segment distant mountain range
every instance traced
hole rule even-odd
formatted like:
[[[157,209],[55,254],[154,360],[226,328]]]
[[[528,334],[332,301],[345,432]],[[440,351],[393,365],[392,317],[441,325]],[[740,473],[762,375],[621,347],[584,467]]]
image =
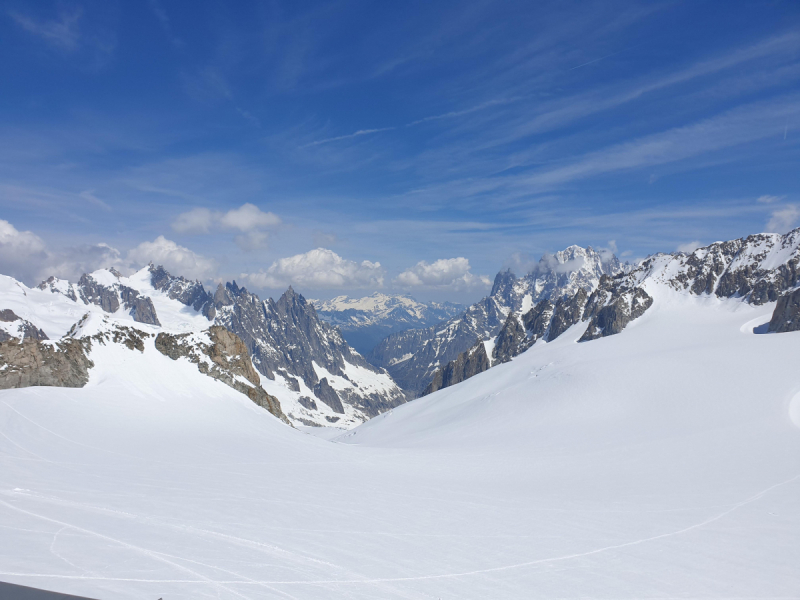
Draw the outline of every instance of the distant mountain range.
[[[551,342],[574,327],[575,342],[584,342],[620,333],[628,325],[645,314],[654,304],[653,290],[661,291],[664,286],[681,293],[714,298],[738,298],[754,306],[776,301],[776,306],[766,331],[783,332],[800,329],[800,290],[795,289],[800,279],[800,228],[786,234],[758,234],[726,242],[718,242],[690,253],[660,253],[647,258],[634,268],[624,267],[615,262],[609,264],[610,273],[603,273],[596,285],[592,275],[577,272],[573,281],[539,296],[536,304],[526,310],[528,304],[516,300],[531,288],[528,282],[503,273],[498,275],[492,295],[501,297],[507,307],[521,307],[509,312],[501,330],[495,335],[476,340],[473,346],[436,371],[424,394],[455,384],[501,363],[507,362],[540,341]]]
[[[338,327],[346,341],[359,352],[366,355],[382,340],[392,333],[412,329],[429,327],[461,313],[464,309],[464,305],[448,302],[419,302],[408,295],[388,295],[378,292],[362,298],[351,298],[347,296],[339,296],[327,301],[309,300],[315,307],[320,318],[330,324]]]
[[[347,344],[337,329],[319,319],[313,306],[290,287],[277,301],[261,299],[233,282],[218,286],[213,295],[199,282],[170,274],[163,267],[151,265],[126,278],[113,270],[102,270],[83,275],[76,284],[52,277],[33,289],[5,276],[0,287],[0,306],[6,306],[8,311],[1,314],[0,339],[39,340],[54,336],[58,340],[78,339],[71,327],[89,314],[98,314],[111,319],[103,330],[112,331],[117,324],[132,330],[134,337],[146,337],[153,331],[175,337],[172,347],[196,344],[192,335],[206,339],[209,327],[220,326],[235,335],[249,354],[248,360],[260,375],[258,383],[270,397],[277,398],[286,417],[294,424],[351,427],[406,401],[405,394],[384,370],[373,366]],[[83,376],[73,377],[73,364],[54,355],[55,369],[50,385],[59,385],[68,379],[85,383]],[[175,356],[183,356],[187,351],[173,350]],[[109,333],[112,339],[123,334]]]
[[[497,274],[490,295],[465,309],[452,303],[420,303],[407,296],[376,294],[359,300],[342,296],[329,301],[308,301],[290,287],[278,300],[264,300],[233,282],[218,286],[212,294],[199,282],[173,275],[153,264],[127,277],[112,269],[85,274],[75,283],[52,277],[32,289],[7,276],[0,276],[0,388],[39,385],[82,387],[89,381],[99,343],[142,352],[151,346],[173,360],[192,362],[201,373],[226,383],[278,417],[296,425],[352,427],[411,399],[452,385],[512,359],[537,344],[549,343],[569,331],[578,343],[618,334],[652,309],[663,289],[708,299],[739,298],[752,305],[776,302],[767,330],[778,332],[800,330],[800,228],[785,234],[760,234],[715,244],[687,253],[656,254],[633,266],[621,263],[612,254],[575,246],[542,258],[530,272],[520,277],[505,269]],[[364,341],[381,331],[393,331],[363,357],[348,342],[346,336]]]
[[[565,250],[543,257],[532,271],[519,279],[508,269],[497,274],[490,295],[469,307],[462,313],[432,327],[404,331],[392,334],[378,344],[366,357],[371,363],[386,369],[403,389],[416,397],[425,390],[439,369],[469,350],[480,340],[491,340],[499,334],[510,313],[526,313],[540,300],[572,295],[581,288],[589,294],[596,288],[602,276],[616,273],[626,269],[613,254],[599,252],[589,247],[571,246]]]

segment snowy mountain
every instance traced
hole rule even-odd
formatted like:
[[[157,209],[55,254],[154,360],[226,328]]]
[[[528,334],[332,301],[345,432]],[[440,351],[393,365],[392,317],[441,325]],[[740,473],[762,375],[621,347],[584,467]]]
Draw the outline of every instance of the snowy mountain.
[[[648,296],[653,303],[619,333],[579,343],[589,323],[578,321],[549,342],[540,341],[512,359],[462,382],[386,412],[329,442],[286,426],[239,391],[200,372],[204,347],[212,346],[209,320],[193,308],[156,293],[151,297],[162,327],[138,322],[122,307],[115,313],[1,278],[2,308],[35,325],[52,339],[60,339],[88,311],[92,317],[74,330],[72,340],[92,339],[87,383],[82,387],[34,387],[0,390],[0,527],[0,577],[6,581],[95,598],[339,599],[482,598],[526,599],[645,598],[793,598],[800,587],[800,391],[796,240],[798,232],[785,236],[756,236],[683,255],[656,255],[632,274],[606,280],[595,304],[611,324],[625,285]],[[156,348],[157,335],[174,326],[169,335],[197,335],[197,362]],[[235,350],[221,353],[235,362]]]
[[[439,303],[435,302],[421,303],[406,295],[388,295],[377,292],[369,296],[361,298],[351,298],[347,296],[339,296],[327,301],[315,300],[307,301],[315,306],[319,318],[338,327],[347,342],[360,353],[366,354],[379,342],[390,334],[404,330],[429,327],[451,318],[464,310],[463,305],[447,302]]]
[[[6,277],[0,293],[0,306],[18,307],[5,314],[0,334],[4,339],[15,338],[61,339],[88,312],[102,314],[115,323],[150,325],[185,342],[214,326],[222,326],[241,340],[253,365],[260,375],[259,386],[278,399],[291,422],[297,424],[351,427],[405,401],[404,394],[384,371],[373,366],[348,346],[336,329],[318,319],[313,307],[290,288],[277,302],[270,299],[264,301],[233,283],[220,285],[213,296],[199,283],[171,275],[162,268],[151,265],[127,278],[109,269],[83,275],[77,283],[50,278],[34,290]],[[19,294],[28,300],[19,303]],[[41,304],[49,307],[44,314]],[[55,317],[58,327],[50,322]]]
[[[786,234],[759,234],[727,242],[718,242],[690,253],[659,254],[648,258],[632,269],[621,270],[613,277],[603,275],[594,291],[589,295],[582,286],[571,295],[567,292],[541,300],[527,311],[510,312],[502,329],[495,338],[477,344],[437,371],[424,393],[429,393],[464,380],[494,365],[508,361],[526,350],[538,341],[551,342],[573,326],[579,326],[584,330],[577,341],[584,342],[619,333],[632,321],[642,316],[654,303],[647,291],[649,282],[657,282],[684,293],[721,298],[739,298],[750,304],[759,305],[780,300],[769,326],[769,331],[790,331],[797,327],[800,292],[785,293],[800,283],[800,227]]]
[[[423,392],[430,383],[438,369],[473,348],[477,340],[491,340],[499,334],[510,313],[526,312],[542,299],[568,297],[580,290],[590,293],[596,288],[602,276],[614,274],[624,270],[614,255],[597,252],[591,247],[572,246],[555,254],[543,256],[535,268],[519,279],[508,269],[497,274],[490,295],[469,307],[465,312],[433,327],[394,333],[378,344],[366,357],[372,364],[385,368],[403,389],[416,396]]]

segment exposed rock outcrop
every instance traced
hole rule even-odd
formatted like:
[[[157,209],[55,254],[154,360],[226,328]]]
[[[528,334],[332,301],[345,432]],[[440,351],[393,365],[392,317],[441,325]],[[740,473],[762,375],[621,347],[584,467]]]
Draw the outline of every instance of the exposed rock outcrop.
[[[609,277],[604,277],[601,281],[599,287],[588,299],[583,315],[583,320],[589,320],[589,324],[579,341],[587,341],[619,333],[633,320],[641,316],[653,304],[653,300],[642,287],[629,287],[625,281],[616,281]]]
[[[110,285],[105,285],[99,282],[89,274],[83,274],[76,285],[51,277],[39,284],[38,289],[51,291],[65,296],[76,302],[80,299],[85,304],[92,304],[98,306],[105,312],[112,314],[117,312],[121,306],[132,316],[134,321],[146,324],[161,326],[151,299],[140,294],[137,290],[117,282]],[[118,280],[120,276],[116,270],[108,270]]]
[[[518,315],[511,313],[508,317],[505,324],[495,340],[495,345],[492,352],[493,363],[497,364],[510,361],[515,356],[519,353],[519,349],[526,345],[528,335],[525,328]]]
[[[0,343],[0,389],[20,388],[34,386],[83,387],[88,381],[90,368],[94,366],[88,355],[92,343],[87,339],[78,339],[66,338],[56,342],[44,342],[36,340],[12,340]]]
[[[165,292],[169,298],[176,300],[187,306],[191,307],[205,316],[210,322],[214,319],[216,312],[213,296],[207,292],[201,282],[189,280],[181,276],[172,276],[161,266],[156,266],[151,263],[149,269],[151,276],[151,285],[157,290]]]
[[[782,333],[796,331],[800,331],[800,287],[779,297],[767,330],[771,332]]]
[[[327,378],[322,378],[314,388],[314,392],[317,397],[335,412],[340,414],[344,414],[344,408],[336,391],[330,385]]]
[[[194,333],[180,334],[159,333],[156,337],[155,346],[158,351],[172,359],[185,358],[197,365],[200,372],[222,382],[250,398],[254,402],[288,424],[288,420],[282,411],[278,399],[268,394],[260,385],[260,378],[250,359],[247,347],[238,336],[220,326],[212,326],[206,332],[206,340]]]
[[[546,255],[524,276],[518,277],[509,270],[500,271],[495,278],[490,295],[469,307],[466,311],[435,327],[424,330],[400,332],[380,342],[367,357],[373,364],[386,368],[399,385],[412,395],[418,395],[429,383],[440,366],[458,358],[460,354],[470,351],[477,339],[489,340],[498,336],[506,324],[510,313],[524,314],[542,300],[549,300],[554,304],[561,298],[571,298],[582,289],[587,297],[596,287],[602,274],[610,275],[630,268],[622,264],[609,252],[599,252],[590,247],[571,246],[553,255]],[[500,358],[500,363],[509,357],[504,354]]]
[[[326,398],[336,406],[349,404],[369,418],[407,401],[404,394],[382,370],[371,365],[347,344],[337,329],[319,320],[314,307],[290,287],[277,301],[270,299],[264,301],[233,282],[218,287],[214,295],[216,310],[216,322],[239,336],[248,348],[256,369],[269,379],[280,377],[290,386],[300,389],[299,380],[320,400],[328,404],[320,395],[327,387],[319,385],[321,377],[315,368],[315,364],[332,376],[343,378],[345,385],[338,385],[335,393],[339,401],[338,405],[329,393]],[[384,377],[386,385],[381,389],[367,389],[350,384],[346,372],[349,364]]]
[[[12,339],[23,340],[46,340],[49,338],[42,329],[37,327],[32,323],[19,317],[10,309],[0,310],[0,342],[8,341]]]
[[[433,379],[424,391],[423,396],[434,392],[438,390],[461,382],[477,374],[489,369],[491,365],[485,349],[485,344],[480,340],[467,352],[462,354],[455,360],[450,362],[443,368],[437,371]]]

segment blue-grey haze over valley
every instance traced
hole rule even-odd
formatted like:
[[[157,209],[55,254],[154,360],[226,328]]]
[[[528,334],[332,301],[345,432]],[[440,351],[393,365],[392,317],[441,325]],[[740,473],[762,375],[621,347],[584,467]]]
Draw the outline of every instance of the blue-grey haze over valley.
[[[766,231],[784,233],[800,222],[800,5],[796,2],[500,2],[372,3],[360,1],[284,3],[149,0],[144,2],[76,0],[31,2],[11,0],[0,4],[0,74],[0,271],[32,284],[52,274],[75,280],[81,273],[112,265],[125,273],[153,261],[178,274],[208,282],[233,280],[263,295],[278,295],[290,285],[310,298],[404,292],[422,300],[471,302],[487,294],[495,273],[504,266],[523,274],[543,254],[576,244],[614,252],[624,261]]]

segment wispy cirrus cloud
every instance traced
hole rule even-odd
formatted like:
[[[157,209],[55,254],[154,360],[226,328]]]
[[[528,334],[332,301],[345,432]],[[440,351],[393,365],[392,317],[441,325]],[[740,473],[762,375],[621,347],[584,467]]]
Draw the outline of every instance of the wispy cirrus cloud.
[[[748,104],[687,126],[679,127],[588,153],[581,158],[564,166],[543,170],[523,179],[517,183],[541,189],[575,180],[629,169],[654,166],[678,161],[778,135],[786,118],[800,117],[800,94],[790,94],[777,99]]]
[[[41,20],[27,14],[12,10],[8,11],[9,16],[25,31],[60,49],[70,52],[74,51],[78,48],[80,37],[79,25],[84,11],[79,6],[71,10],[62,10],[56,19],[45,19]]]

